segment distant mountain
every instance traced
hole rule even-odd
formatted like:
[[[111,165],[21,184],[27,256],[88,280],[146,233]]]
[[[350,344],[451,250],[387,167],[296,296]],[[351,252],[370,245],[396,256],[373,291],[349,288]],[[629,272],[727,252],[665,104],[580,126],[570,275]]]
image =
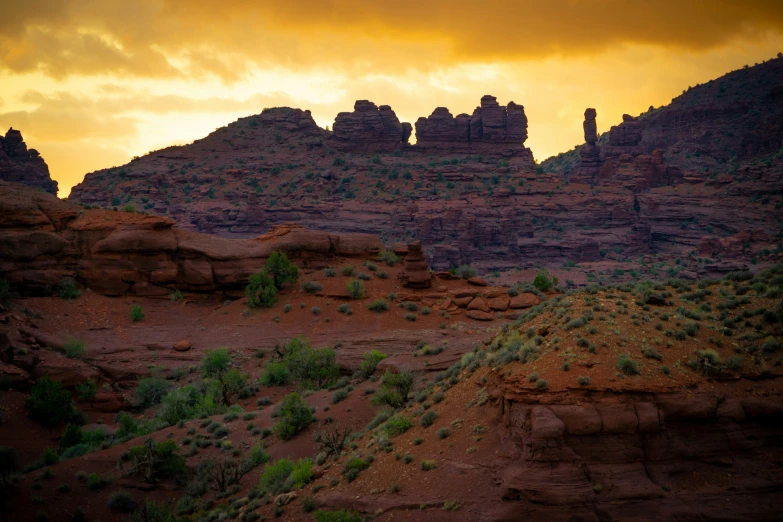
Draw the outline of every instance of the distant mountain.
[[[28,149],[19,130],[10,128],[4,137],[0,134],[0,180],[22,183],[26,185],[41,188],[55,195],[58,191],[58,183],[51,179],[47,165],[36,149]]]

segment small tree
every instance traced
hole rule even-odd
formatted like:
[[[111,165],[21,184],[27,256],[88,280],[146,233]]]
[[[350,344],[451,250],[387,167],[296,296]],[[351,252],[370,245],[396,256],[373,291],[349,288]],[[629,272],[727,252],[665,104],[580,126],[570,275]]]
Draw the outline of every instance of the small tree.
[[[292,393],[285,396],[277,410],[279,421],[273,428],[278,437],[283,440],[288,440],[292,438],[297,434],[307,428],[313,422],[313,416],[311,410],[302,399],[298,393]]]
[[[384,375],[381,386],[373,397],[372,402],[377,405],[388,405],[394,408],[398,408],[404,405],[407,401],[408,395],[413,388],[414,380],[413,372],[407,371],[402,371],[398,373],[387,371]]]
[[[31,388],[30,393],[25,402],[25,408],[29,410],[32,418],[46,425],[53,426],[69,418],[73,413],[73,405],[71,396],[69,392],[63,388],[60,381],[53,381],[47,377],[43,377]]]
[[[243,375],[237,369],[230,369],[231,359],[231,355],[228,349],[220,347],[212,350],[208,350],[202,362],[202,372],[205,377],[211,378],[216,380],[220,387],[223,403],[228,405],[230,396],[238,394],[247,382]]]
[[[186,470],[184,458],[178,454],[179,449],[175,441],[156,442],[148,438],[142,445],[130,448],[127,459],[131,462],[128,474],[141,476],[145,482],[153,482],[157,480],[157,476],[175,476],[182,475]]]
[[[538,272],[533,281],[533,285],[540,291],[544,292],[550,290],[554,286],[554,282],[548,276],[546,270],[542,270]]]
[[[277,300],[277,290],[273,279],[264,268],[259,274],[250,275],[249,282],[245,289],[245,294],[248,300],[248,305],[250,308],[263,307],[268,308],[274,305]]]
[[[317,431],[313,437],[314,442],[318,445],[319,453],[325,454],[327,458],[333,455],[340,455],[343,450],[347,445],[352,435],[351,429],[347,427],[342,429],[338,426],[330,430]]]
[[[370,352],[364,354],[364,357],[360,367],[360,372],[363,378],[367,379],[372,376],[381,360],[385,359],[388,356],[377,350],[373,350]]]
[[[295,283],[298,278],[298,267],[294,264],[290,262],[285,253],[277,251],[272,253],[265,263],[265,269],[274,282],[275,287],[279,290],[283,285]]]

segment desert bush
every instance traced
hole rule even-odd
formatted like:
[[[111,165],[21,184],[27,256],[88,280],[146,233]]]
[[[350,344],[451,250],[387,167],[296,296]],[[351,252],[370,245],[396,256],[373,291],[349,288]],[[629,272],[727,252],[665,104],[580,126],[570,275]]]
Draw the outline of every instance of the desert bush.
[[[379,298],[374,300],[368,305],[368,309],[377,313],[388,311],[389,307],[388,303],[382,298]]]
[[[262,384],[270,386],[272,385],[281,386],[288,384],[289,378],[288,366],[285,362],[281,360],[271,361],[264,367],[264,373],[260,376],[259,380]]]
[[[119,491],[112,494],[108,503],[108,507],[112,512],[127,513],[132,513],[136,508],[136,500],[127,492],[123,491]]]
[[[277,300],[277,289],[272,278],[264,268],[260,273],[249,276],[249,282],[245,289],[245,294],[248,300],[248,306],[251,308],[263,307],[268,308],[273,306]]]
[[[591,380],[588,376],[578,376],[577,379],[577,383],[581,386],[586,386],[590,384]]]
[[[417,320],[417,318],[416,314],[412,313],[407,313],[403,315],[404,319],[408,321],[413,322]]]
[[[308,427],[313,421],[313,416],[310,409],[297,393],[292,393],[285,396],[281,402],[277,410],[278,421],[274,427],[275,434],[282,440],[288,440],[292,438],[297,434]]]
[[[348,277],[352,277],[355,273],[355,268],[349,265],[347,266],[346,266],[341,269],[341,273],[342,275]]]
[[[463,279],[468,279],[477,275],[476,269],[468,265],[461,265],[455,269],[455,275]]]
[[[337,312],[347,315],[352,315],[352,310],[351,308],[348,304],[344,303],[337,308]]]
[[[348,481],[348,482],[352,482],[358,475],[362,471],[369,467],[369,463],[361,458],[354,457],[345,462],[343,469],[343,474]]]
[[[81,358],[84,354],[86,350],[85,343],[79,340],[72,336],[69,336],[66,340],[63,346],[65,356],[69,358],[74,359]]]
[[[336,391],[335,391],[332,396],[332,404],[336,404],[346,399],[348,395],[348,391],[345,389],[341,389]]]
[[[538,272],[533,281],[533,286],[540,291],[543,292],[547,291],[557,284],[557,278],[554,277],[550,279],[546,270],[542,270]]]
[[[324,454],[327,458],[333,455],[340,455],[350,439],[352,434],[350,428],[341,428],[338,426],[330,430],[325,430],[316,432],[313,437],[314,442],[318,445],[318,454]]]
[[[148,377],[140,380],[134,393],[132,403],[134,407],[138,408],[145,409],[158,404],[167,393],[171,390],[172,386],[168,381],[162,378],[154,377]]]
[[[394,266],[400,262],[400,258],[393,251],[389,250],[382,250],[379,256],[389,267]]]
[[[360,369],[360,373],[363,378],[366,379],[370,378],[375,371],[380,362],[388,356],[377,350],[372,350],[372,351],[364,354]]]
[[[631,358],[628,355],[624,354],[618,357],[616,365],[616,368],[626,375],[634,375],[638,373],[638,364]]]
[[[422,460],[420,463],[420,469],[424,471],[429,471],[433,469],[437,468],[437,463],[433,460]]]
[[[437,417],[437,413],[433,411],[427,411],[421,416],[420,421],[420,425],[425,428],[430,427],[434,422]]]
[[[439,429],[438,429],[436,433],[437,437],[441,440],[442,440],[449,437],[450,435],[450,429],[447,427],[443,427]]]
[[[71,417],[74,412],[72,400],[70,393],[63,388],[60,381],[53,381],[47,377],[43,377],[30,389],[30,393],[25,402],[25,407],[30,413],[32,418],[46,425],[51,426],[55,425]]]
[[[315,281],[305,281],[302,286],[303,290],[308,293],[314,293],[322,290],[323,286],[319,283]]]
[[[327,511],[319,510],[314,513],[315,522],[362,522],[362,519],[357,511],[338,510],[340,511]]]
[[[277,494],[284,492],[287,488],[286,483],[291,474],[295,468],[295,464],[291,461],[287,459],[279,459],[266,465],[260,477],[259,484],[259,490],[266,493]]]
[[[365,296],[365,288],[363,282],[360,280],[356,279],[348,282],[346,286],[349,296],[353,299],[359,299]]]
[[[359,273],[357,276],[358,279],[363,281],[367,281],[371,280],[371,276],[369,274],[363,273]]]
[[[382,383],[378,390],[373,397],[372,402],[377,405],[388,405],[394,408],[400,407],[406,403],[408,395],[413,388],[414,380],[414,376],[412,372],[408,371],[402,371],[395,373],[387,371],[383,377]]]
[[[539,379],[536,383],[536,388],[537,390],[542,391],[548,390],[549,385],[547,380],[543,379]]]
[[[184,458],[178,454],[179,448],[175,442],[171,440],[160,442],[156,442],[148,438],[143,444],[128,449],[126,459],[128,463],[127,475],[136,475],[146,482],[155,482],[159,476],[174,477],[183,475],[186,470]],[[124,467],[123,460],[120,464]]]
[[[144,319],[145,315],[141,306],[137,304],[131,308],[130,315],[130,319],[134,322],[138,322]]]
[[[97,473],[93,472],[88,475],[87,480],[87,488],[91,490],[97,490],[102,488],[109,484],[109,481]]]
[[[268,276],[272,278],[275,288],[279,291],[285,284],[292,284],[296,282],[298,278],[298,267],[294,264],[290,262],[285,253],[277,251],[272,253],[265,263],[264,269]]]
[[[391,437],[394,437],[403,433],[413,426],[413,424],[410,420],[405,417],[399,415],[395,415],[388,420],[385,424],[383,430],[386,433]]]
[[[58,286],[57,290],[59,297],[63,299],[70,300],[78,298],[81,294],[77,287],[74,278],[67,277],[62,279]]]
[[[336,275],[336,271],[332,268],[327,268],[323,270],[323,273],[325,277],[333,277]]]
[[[76,389],[77,395],[80,401],[91,401],[95,398],[97,391],[97,384],[94,379],[89,378],[82,383],[77,384]]]

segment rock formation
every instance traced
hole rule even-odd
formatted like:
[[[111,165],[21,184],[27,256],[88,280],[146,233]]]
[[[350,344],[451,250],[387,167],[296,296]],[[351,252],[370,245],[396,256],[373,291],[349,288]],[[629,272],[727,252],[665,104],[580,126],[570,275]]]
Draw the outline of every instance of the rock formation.
[[[432,277],[426,260],[422,252],[422,245],[420,241],[408,244],[407,253],[402,261],[403,269],[400,274],[400,278],[404,286],[412,288],[430,288]]]
[[[580,163],[575,178],[578,181],[593,184],[600,170],[601,164],[600,149],[596,144],[598,140],[596,118],[597,114],[595,108],[587,108],[584,115],[585,119],[583,124],[584,134],[586,144],[579,149],[580,155]]]
[[[28,149],[23,139],[20,131],[10,128],[4,137],[0,136],[0,180],[18,182],[30,186],[40,188],[56,196],[58,189],[57,182],[51,179],[47,165],[36,149]]]
[[[241,293],[249,276],[260,271],[266,258],[274,251],[282,251],[304,266],[322,266],[333,256],[370,256],[379,252],[384,246],[377,237],[369,234],[337,234],[308,230],[296,225],[279,226],[270,232],[254,239],[228,239],[179,229],[171,219],[134,213],[99,210],[84,211],[77,206],[14,183],[0,181],[0,277],[29,292],[42,291],[55,287],[65,278],[69,277],[98,293],[108,295],[167,296],[173,291]]]
[[[368,100],[357,100],[353,112],[343,112],[338,114],[335,120],[333,128],[333,135],[336,147],[345,152],[389,152],[400,148],[407,143],[411,133],[411,127],[409,123],[401,123],[390,106],[386,105],[377,106]]]
[[[532,153],[523,145],[527,138],[527,119],[523,106],[510,102],[507,107],[499,105],[494,96],[486,95],[481,98],[481,105],[474,110],[472,116],[463,113],[454,117],[446,107],[437,107],[429,117],[420,117],[416,122],[416,147],[428,151],[447,152],[499,154],[505,156],[518,156],[532,161]]]

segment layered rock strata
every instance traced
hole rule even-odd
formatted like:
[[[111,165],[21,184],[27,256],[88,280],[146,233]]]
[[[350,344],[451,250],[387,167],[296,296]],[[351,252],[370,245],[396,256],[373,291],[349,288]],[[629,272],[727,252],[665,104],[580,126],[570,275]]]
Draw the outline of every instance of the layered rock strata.
[[[432,279],[428,264],[422,252],[422,244],[418,241],[408,245],[407,252],[402,262],[403,268],[399,276],[404,286],[412,288],[430,288]]]
[[[353,112],[342,112],[337,115],[333,128],[333,137],[336,148],[346,152],[388,152],[396,150],[407,144],[411,134],[411,125],[407,123],[401,123],[390,106],[386,105],[377,106],[372,102],[365,100],[357,100]]]
[[[22,183],[32,187],[40,188],[56,196],[58,189],[58,183],[51,179],[48,166],[36,149],[28,149],[20,131],[10,128],[4,137],[0,135],[0,180]]]

